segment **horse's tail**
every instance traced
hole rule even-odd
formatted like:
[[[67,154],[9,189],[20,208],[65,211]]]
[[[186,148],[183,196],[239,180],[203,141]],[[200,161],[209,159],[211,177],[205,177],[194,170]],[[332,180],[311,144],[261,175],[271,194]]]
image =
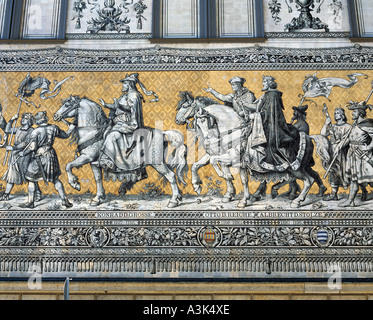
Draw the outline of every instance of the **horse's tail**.
[[[166,164],[174,171],[175,169],[177,180],[185,186],[187,184],[185,180],[188,172],[187,155],[187,147],[184,143],[184,135],[180,132],[171,130],[163,133],[164,134],[164,138],[168,145],[165,152],[167,156],[168,150],[168,146],[172,146],[173,150],[170,155],[166,159]]]
[[[332,156],[332,152],[331,145],[329,139],[321,135],[310,135],[311,139],[315,142],[316,150],[316,154],[321,158],[322,164],[326,171],[331,161]]]

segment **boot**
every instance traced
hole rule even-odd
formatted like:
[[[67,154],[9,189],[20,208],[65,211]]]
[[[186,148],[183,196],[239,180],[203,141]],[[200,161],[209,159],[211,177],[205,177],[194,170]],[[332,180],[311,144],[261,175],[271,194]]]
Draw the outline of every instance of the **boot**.
[[[67,207],[65,208],[69,208],[73,207],[73,204],[70,202],[69,201],[67,198],[63,198],[65,199],[62,199],[62,206]]]
[[[28,202],[18,205],[22,208],[26,208],[31,209],[35,208],[34,202]]]

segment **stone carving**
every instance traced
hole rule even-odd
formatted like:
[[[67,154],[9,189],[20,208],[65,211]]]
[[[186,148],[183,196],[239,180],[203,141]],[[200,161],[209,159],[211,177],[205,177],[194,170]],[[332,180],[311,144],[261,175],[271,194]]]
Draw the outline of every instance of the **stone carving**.
[[[140,31],[143,27],[143,20],[147,20],[144,16],[143,14],[144,12],[147,8],[146,4],[144,4],[144,0],[138,0],[138,2],[134,4],[134,11],[136,12],[137,24],[137,29],[140,29]]]
[[[87,9],[87,5],[86,1],[82,0],[75,0],[73,6],[73,11],[77,12],[77,15],[72,18],[72,20],[75,20],[76,18],[76,23],[75,28],[77,29],[81,29],[81,18],[83,18],[83,11]]]
[[[341,24],[341,20],[342,18],[341,14],[343,9],[344,9],[342,2],[338,0],[332,0],[332,4],[331,2],[329,5],[333,12],[333,16],[334,18],[333,20],[335,24]]]
[[[70,71],[72,66],[80,70],[89,71],[102,71],[103,63],[106,71],[126,71],[132,68],[141,71],[184,70],[198,70],[202,68],[209,68],[209,70],[266,70],[270,69],[277,70],[298,70],[337,69],[354,70],[358,69],[363,65],[368,69],[373,68],[373,49],[357,45],[335,49],[287,49],[255,46],[243,49],[231,49],[228,54],[225,50],[201,50],[171,49],[155,47],[154,49],[130,50],[113,51],[107,54],[97,51],[61,48],[23,52],[17,51],[4,51],[0,53],[1,71],[21,71],[27,66],[30,70],[45,71]]]
[[[126,17],[122,17],[123,11],[119,6],[115,6],[115,0],[104,0],[104,8],[101,8],[99,4],[88,1],[89,4],[94,5],[95,10],[96,8],[97,17],[93,17],[90,21],[86,22],[89,24],[87,31],[89,33],[97,33],[100,31],[116,31],[119,33],[123,31],[127,33],[131,32],[130,31],[130,27],[128,25],[131,20]],[[121,4],[125,11],[129,10],[125,7],[131,3],[124,2]],[[90,0],[96,2],[98,0]]]
[[[295,18],[289,23],[285,25],[285,31],[291,31],[305,29],[312,29],[317,30],[324,29],[327,33],[329,30],[328,25],[324,23],[317,17],[313,17],[311,13],[315,7],[315,2],[320,3],[316,11],[318,13],[320,13],[322,4],[323,4],[324,0],[289,0],[290,4],[291,3],[295,2],[297,8],[300,13],[299,17]],[[287,5],[290,13],[292,13],[292,8],[286,0]]]
[[[275,22],[276,25],[283,20],[279,17],[279,15],[282,9],[282,4],[276,0],[272,0],[268,2],[269,9],[271,13],[272,17]]]

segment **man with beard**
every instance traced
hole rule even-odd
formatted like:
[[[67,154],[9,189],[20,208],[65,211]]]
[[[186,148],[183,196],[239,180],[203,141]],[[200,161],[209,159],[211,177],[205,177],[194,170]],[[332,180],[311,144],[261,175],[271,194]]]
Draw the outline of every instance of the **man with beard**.
[[[347,155],[346,174],[347,178],[351,180],[350,187],[349,198],[344,202],[339,205],[342,207],[355,207],[355,199],[359,189],[359,185],[364,185],[368,184],[373,185],[373,119],[366,119],[368,107],[372,111],[373,106],[367,104],[365,100],[359,103],[355,102],[351,102],[347,108],[352,111],[352,118],[354,122],[346,139],[349,147]]]
[[[334,200],[338,200],[338,191],[340,187],[347,189],[349,184],[349,181],[346,175],[347,155],[348,150],[348,146],[345,142],[344,146],[340,145],[348,134],[351,128],[351,125],[347,123],[347,118],[344,109],[340,108],[336,108],[334,114],[335,124],[332,124],[332,120],[328,113],[326,118],[325,123],[321,131],[321,135],[329,138],[331,145],[331,151],[334,156],[337,151],[338,155],[330,170],[329,177],[329,182],[332,188],[332,193],[323,200],[329,201]]]
[[[37,113],[35,116],[35,123],[38,127],[30,134],[29,143],[20,153],[20,157],[25,157],[32,154],[31,159],[25,174],[25,178],[28,182],[28,201],[25,203],[19,206],[23,208],[34,208],[35,198],[37,188],[36,185],[39,181],[44,181],[46,185],[50,182],[52,182],[62,201],[62,205],[67,208],[71,208],[73,206],[67,198],[64,187],[59,178],[61,172],[57,154],[53,146],[54,142],[56,138],[64,139],[68,139],[75,126],[71,124],[66,132],[60,129],[58,126],[48,123],[48,118],[46,112],[42,111]]]
[[[122,84],[122,96],[118,99],[114,99],[114,104],[107,103],[102,99],[98,99],[104,107],[110,109],[110,113],[109,117],[112,121],[113,125],[107,131],[105,135],[105,139],[100,157],[100,166],[104,168],[105,176],[108,180],[116,181],[119,180],[124,182],[121,187],[122,192],[126,192],[132,188],[137,182],[147,178],[146,164],[136,152],[133,152],[136,146],[140,145],[140,141],[136,141],[134,134],[136,130],[145,129],[142,106],[144,99],[142,95],[137,88],[137,84],[140,84],[138,73],[133,73],[120,80]],[[144,135],[147,130],[143,130]]]
[[[19,115],[17,114],[12,117],[6,126],[5,133],[8,134],[14,133],[15,137],[13,146],[7,146],[5,149],[11,153],[8,163],[8,168],[2,177],[7,183],[4,194],[0,197],[0,201],[9,201],[9,195],[15,185],[21,185],[26,182],[25,178],[25,174],[31,158],[31,153],[21,158],[20,153],[29,145],[31,135],[34,130],[32,126],[34,122],[34,116],[30,113],[23,113],[21,120],[21,127],[12,128],[14,122],[18,119]],[[35,201],[37,202],[41,200],[41,192],[38,183],[36,183],[36,194]]]
[[[252,144],[247,150],[245,159],[249,159],[248,166],[254,165],[257,169],[253,170],[259,173],[258,178],[261,182],[257,190],[253,195],[254,200],[258,200],[265,195],[267,186],[267,181],[278,181],[287,166],[294,161],[297,155],[297,148],[299,144],[299,131],[293,126],[287,123],[283,112],[284,108],[282,97],[282,93],[277,88],[277,84],[274,77],[270,76],[263,76],[263,90],[264,94],[256,101],[247,107],[252,111],[256,117],[260,116],[258,123],[260,123],[260,130],[264,135],[266,143],[262,146],[260,160],[250,160],[250,155]],[[290,175],[284,172],[282,180],[288,180]],[[256,130],[253,126],[253,132]]]
[[[254,93],[245,87],[244,86],[246,79],[236,76],[229,80],[232,88],[233,93],[226,95],[221,94],[215,90],[210,86],[206,89],[203,89],[207,92],[215,96],[218,100],[222,101],[233,108],[240,117],[247,121],[249,121],[250,110],[248,109],[248,105],[253,103],[256,99]]]

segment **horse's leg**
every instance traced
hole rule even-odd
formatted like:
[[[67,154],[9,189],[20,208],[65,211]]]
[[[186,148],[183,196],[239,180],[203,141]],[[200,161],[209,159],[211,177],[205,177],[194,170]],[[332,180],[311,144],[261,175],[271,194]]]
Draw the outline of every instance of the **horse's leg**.
[[[318,173],[314,170],[313,170],[311,166],[307,166],[305,170],[306,170],[309,175],[314,179],[316,183],[319,187],[319,192],[317,195],[317,197],[323,197],[325,192],[327,191],[327,189],[323,183]]]
[[[225,195],[224,194],[223,202],[226,203],[232,201],[234,196],[236,193],[236,191],[232,182],[234,179],[230,171],[230,167],[232,164],[234,157],[234,155],[232,155],[228,153],[228,154],[221,155],[217,156],[211,156],[210,162],[214,167],[219,163],[220,163],[223,171],[223,173],[222,177],[225,179],[227,187],[227,191]]]
[[[90,205],[92,206],[96,206],[100,205],[105,198],[105,191],[103,185],[103,177],[102,168],[95,164],[91,164],[91,168],[94,175],[94,178],[96,182],[96,196],[91,200]]]
[[[202,181],[199,176],[198,174],[198,170],[203,167],[210,163],[210,156],[209,154],[205,154],[202,158],[192,165],[191,171],[192,173],[192,184],[194,189],[197,194],[200,194],[202,190],[201,184],[202,186]]]
[[[78,179],[76,175],[73,174],[72,170],[77,167],[79,167],[92,162],[93,161],[92,157],[86,154],[81,154],[81,156],[80,156],[71,162],[66,165],[66,170],[69,184],[75,189],[79,191],[80,191],[81,187],[81,186]]]
[[[157,172],[161,174],[170,182],[172,191],[172,197],[168,205],[169,208],[173,208],[177,207],[182,199],[181,193],[179,188],[177,184],[176,175],[165,163],[161,163],[163,164],[151,164],[151,165]]]
[[[252,204],[252,200],[250,199],[250,195],[248,181],[249,181],[248,176],[248,170],[245,168],[240,167],[240,175],[241,181],[243,188],[244,195],[243,197],[238,204],[237,207],[242,208],[244,208]]]
[[[367,201],[368,193],[367,189],[367,185],[365,184],[361,184],[359,185],[362,191],[361,198],[361,200],[362,202]]]
[[[252,199],[256,201],[258,201],[263,197],[266,195],[267,186],[267,182],[266,181],[262,181],[264,182],[261,182],[257,189],[252,196]]]
[[[228,166],[222,165],[222,168],[224,172],[224,176],[223,176],[226,182],[226,189],[227,189],[226,193],[223,198],[222,202],[225,203],[231,202],[233,199],[236,193],[235,186],[234,188],[233,181],[233,177]]]
[[[274,199],[278,196],[279,192],[278,192],[280,188],[284,186],[290,182],[288,181],[281,181],[283,182],[278,182],[273,185],[271,189],[271,195],[272,199]]]
[[[302,202],[304,202],[307,195],[312,186],[315,181],[313,177],[308,174],[306,170],[300,170],[294,171],[296,170],[290,170],[293,175],[295,179],[303,180],[304,184],[303,188],[301,192],[297,198],[292,201],[291,207],[294,208],[299,208]]]

